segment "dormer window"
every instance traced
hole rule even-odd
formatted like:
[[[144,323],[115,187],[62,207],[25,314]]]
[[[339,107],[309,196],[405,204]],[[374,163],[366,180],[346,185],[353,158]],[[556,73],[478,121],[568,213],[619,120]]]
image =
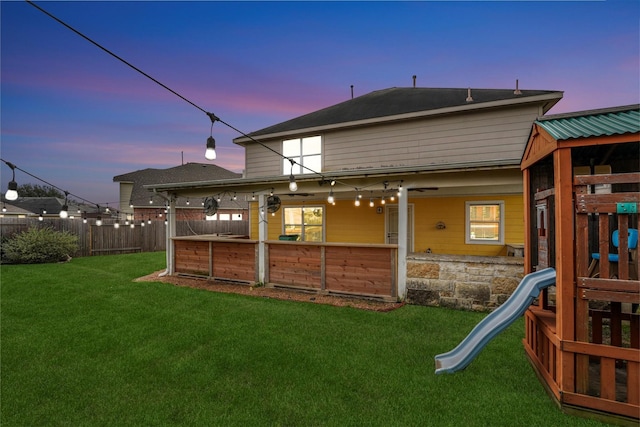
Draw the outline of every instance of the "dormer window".
[[[284,157],[282,173],[285,175],[294,174],[307,174],[317,172],[322,172],[322,141],[321,136],[312,136],[309,137],[284,140],[282,144],[282,153]],[[292,165],[289,159],[293,160],[295,163]]]

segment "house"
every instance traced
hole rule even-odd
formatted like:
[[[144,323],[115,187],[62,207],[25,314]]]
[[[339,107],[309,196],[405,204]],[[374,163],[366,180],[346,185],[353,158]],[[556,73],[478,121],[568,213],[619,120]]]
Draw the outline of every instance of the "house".
[[[522,249],[524,234],[521,158],[533,121],[542,116],[562,98],[562,91],[522,90],[516,89],[428,88],[415,87],[382,89],[236,138],[233,142],[245,148],[245,177],[192,183],[168,182],[147,187],[168,195],[173,202],[178,197],[201,197],[223,191],[247,195],[250,201],[250,239],[240,242],[213,240],[208,235],[174,240],[168,269],[171,274],[196,274],[227,279],[264,282],[276,286],[291,286],[309,290],[395,299],[406,298],[409,273],[421,270],[408,262],[414,253],[434,256],[492,258]],[[253,261],[236,267],[216,261],[216,246],[225,257],[249,258]],[[183,262],[182,253],[200,253],[198,261]],[[523,269],[522,258],[518,256],[520,276]],[[435,264],[421,258],[418,262],[431,265]]]
[[[49,197],[19,197],[18,199],[11,201],[2,200],[3,206],[1,216],[6,217],[22,218],[33,217],[45,218],[49,217],[58,218],[62,209],[66,204],[68,214],[70,218],[79,218],[95,216],[96,212],[96,206],[65,199],[51,196]]]
[[[640,197],[640,105],[633,105],[541,117],[533,123],[522,161],[525,204],[525,269],[527,273],[547,267],[556,269],[556,282],[553,288],[544,290],[538,304],[529,308],[525,315],[526,333],[524,344],[527,355],[544,386],[565,411],[596,416],[607,415],[606,421],[622,425],[637,425],[640,418],[640,313],[637,308],[640,303],[640,282],[638,278],[638,240]]]
[[[116,176],[112,180],[119,183],[119,219],[126,220],[164,221],[166,217],[167,200],[163,195],[151,192],[145,188],[146,185],[168,183],[194,183],[205,181],[241,178],[241,174],[233,172],[215,165],[198,163],[187,163],[182,165],[165,169],[148,168]],[[175,204],[177,215],[176,220],[203,220],[207,218],[204,208],[205,197],[214,197],[218,208],[208,219],[230,220],[248,220],[247,202],[233,193],[224,191],[220,191],[201,197],[183,197],[176,199]]]

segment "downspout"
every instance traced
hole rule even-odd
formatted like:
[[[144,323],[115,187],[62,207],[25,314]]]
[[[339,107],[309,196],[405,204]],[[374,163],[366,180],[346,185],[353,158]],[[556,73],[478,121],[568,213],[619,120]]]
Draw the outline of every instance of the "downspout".
[[[174,270],[173,262],[174,258],[174,250],[172,237],[175,237],[176,223],[176,208],[175,201],[176,199],[173,195],[169,196],[159,193],[154,188],[153,192],[157,195],[169,202],[169,207],[167,215],[167,226],[165,231],[166,237],[165,247],[166,259],[166,267],[165,271],[160,273],[159,277],[173,274]]]

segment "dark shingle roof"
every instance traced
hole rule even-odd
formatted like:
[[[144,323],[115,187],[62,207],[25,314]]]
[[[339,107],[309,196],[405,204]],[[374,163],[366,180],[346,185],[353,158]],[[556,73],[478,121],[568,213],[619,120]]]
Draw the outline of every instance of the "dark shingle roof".
[[[559,100],[562,92],[541,90],[521,90],[521,94],[515,95],[513,89],[471,89],[472,102],[467,102],[468,88],[412,88],[392,88],[379,90],[281,123],[250,133],[251,137],[323,126],[394,116],[411,113],[486,103],[497,101],[521,99],[534,96],[558,94],[557,99],[545,108],[545,112]],[[245,139],[241,137],[233,141]]]
[[[183,165],[166,169],[156,169],[150,168],[136,171],[116,176],[113,179],[114,182],[131,182],[134,184],[131,196],[131,201],[134,205],[139,206],[146,204],[152,194],[143,186],[157,184],[195,182],[241,178],[242,174],[233,172],[218,166],[210,164],[194,163],[187,163]],[[178,200],[178,206],[186,205],[185,200]]]
[[[152,184],[183,182],[187,182],[206,181],[222,179],[233,179],[241,177],[241,174],[233,172],[218,166],[210,164],[192,163],[187,163],[183,165],[166,169],[157,169],[149,168],[128,173],[113,177],[113,182],[140,182],[145,185]]]
[[[535,123],[542,127],[552,136],[557,140],[566,140],[566,139],[640,132],[640,104],[633,105],[594,110],[574,112],[565,114],[551,115],[540,118]]]

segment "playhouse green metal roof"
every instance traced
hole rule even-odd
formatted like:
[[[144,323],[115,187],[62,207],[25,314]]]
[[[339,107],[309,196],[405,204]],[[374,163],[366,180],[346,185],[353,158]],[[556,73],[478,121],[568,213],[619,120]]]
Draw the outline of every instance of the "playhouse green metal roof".
[[[565,140],[573,138],[577,138],[632,133],[636,133],[640,132],[640,104],[624,106],[604,109],[575,112],[566,114],[550,115],[538,119],[534,122],[546,130],[549,134],[557,140]]]

